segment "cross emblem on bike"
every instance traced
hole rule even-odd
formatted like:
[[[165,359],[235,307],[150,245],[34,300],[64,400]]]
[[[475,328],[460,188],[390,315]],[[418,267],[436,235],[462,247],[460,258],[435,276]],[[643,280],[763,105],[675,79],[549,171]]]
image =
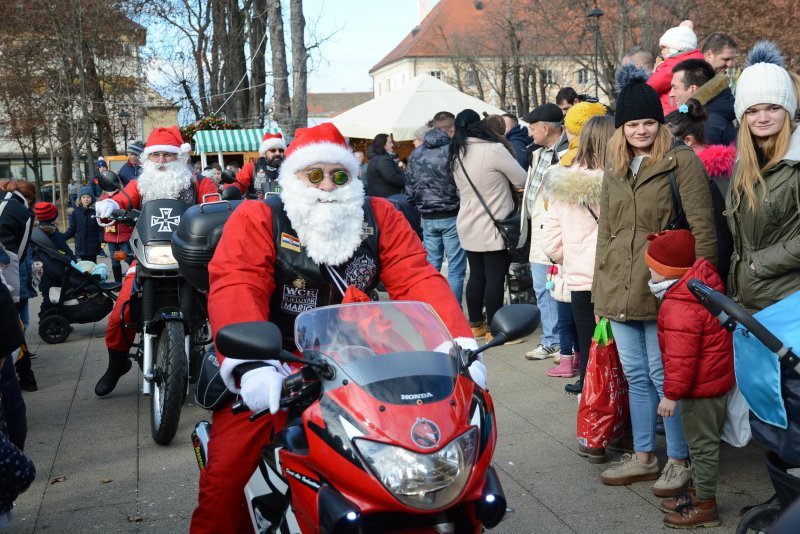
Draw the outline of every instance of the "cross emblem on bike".
[[[171,216],[172,208],[160,208],[161,217],[151,215],[151,227],[159,226],[158,231],[161,232],[172,232],[173,230],[172,226],[177,227],[180,221],[180,216]]]

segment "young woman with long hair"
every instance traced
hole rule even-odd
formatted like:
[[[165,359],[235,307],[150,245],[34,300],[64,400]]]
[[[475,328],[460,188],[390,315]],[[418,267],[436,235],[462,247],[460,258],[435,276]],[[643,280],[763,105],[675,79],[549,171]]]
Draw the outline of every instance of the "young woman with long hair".
[[[753,48],[737,85],[735,111],[740,124],[738,139],[738,157],[727,199],[727,215],[734,242],[728,289],[733,298],[752,311],[760,310],[784,298],[800,289],[800,162],[800,134],[793,119],[798,108],[800,81],[797,76],[784,68],[781,53],[771,42],[763,41]]]
[[[688,452],[678,412],[664,419],[669,459],[661,474],[655,452],[657,408],[663,393],[663,367],[657,332],[657,300],[649,285],[650,274],[644,258],[649,235],[664,230],[675,216],[669,177],[675,175],[685,216],[696,243],[696,255],[715,262],[716,240],[707,175],[700,161],[691,149],[682,144],[674,144],[671,133],[664,125],[664,116],[658,93],[646,83],[647,73],[632,65],[624,65],[616,75],[620,94],[614,119],[616,130],[610,140],[601,194],[596,255],[592,289],[595,313],[610,319],[624,372],[629,384],[629,398],[635,454],[625,455],[602,474],[602,481],[609,485],[623,485],[638,481],[657,480],[653,490],[657,496],[668,497],[676,495],[684,489],[692,476],[687,463]]]
[[[456,225],[462,248],[466,251],[470,272],[466,288],[466,297],[468,316],[475,337],[491,337],[486,327],[503,302],[503,285],[511,260],[501,235],[478,197],[482,198],[495,220],[501,220],[509,216],[515,208],[512,189],[519,190],[525,185],[526,174],[495,133],[488,129],[475,110],[465,109],[456,116],[455,133],[450,146],[449,165],[460,193],[460,206]]]
[[[614,131],[614,119],[609,116],[596,116],[589,119],[580,132],[578,147],[573,163],[570,167],[557,166],[549,170],[543,185],[548,202],[542,229],[542,249],[547,256],[562,266],[565,283],[571,294],[570,312],[574,321],[579,353],[579,378],[577,383],[568,385],[567,393],[580,393],[583,385],[595,323],[591,292],[598,228],[599,204],[608,142]],[[567,365],[574,367],[573,357],[566,355]],[[562,345],[561,366],[565,358]]]

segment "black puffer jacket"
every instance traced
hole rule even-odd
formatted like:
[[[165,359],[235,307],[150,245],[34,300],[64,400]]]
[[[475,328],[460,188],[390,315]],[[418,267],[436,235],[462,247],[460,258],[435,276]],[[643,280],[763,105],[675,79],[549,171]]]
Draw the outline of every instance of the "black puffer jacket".
[[[80,206],[74,209],[69,218],[70,224],[68,230],[63,234],[66,241],[74,236],[75,240],[75,254],[78,256],[96,256],[100,251],[103,230],[97,223],[94,217],[95,213],[94,203],[87,208]]]
[[[437,128],[433,128],[426,133],[422,144],[413,151],[409,158],[406,174],[406,192],[411,203],[415,205],[423,217],[429,219],[438,218],[455,217],[458,212],[460,201],[458,190],[448,164],[449,150],[451,139],[445,132]]]
[[[369,150],[368,153],[369,160],[366,175],[366,192],[368,196],[387,198],[393,195],[403,193],[405,182],[405,177],[403,172],[391,156],[387,154],[376,154]]]
[[[505,136],[514,149],[516,159],[522,168],[527,171],[530,164],[530,153],[526,149],[533,141],[529,135],[527,129],[518,124],[513,127]]]
[[[0,206],[2,206],[6,200],[8,201],[0,214],[0,243],[9,251],[21,257],[29,241],[33,220],[33,214],[28,208],[24,198],[19,192],[4,192],[0,191]]]

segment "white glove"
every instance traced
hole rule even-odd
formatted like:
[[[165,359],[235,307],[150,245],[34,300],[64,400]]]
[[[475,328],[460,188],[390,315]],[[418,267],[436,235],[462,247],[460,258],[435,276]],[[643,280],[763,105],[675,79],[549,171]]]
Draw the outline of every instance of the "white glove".
[[[96,217],[106,219],[110,217],[113,211],[119,209],[120,207],[118,203],[111,198],[99,201],[95,205]]]
[[[487,371],[485,366],[482,361],[476,360],[469,366],[468,370],[473,381],[479,386],[483,389],[486,389]]]
[[[276,414],[280,408],[280,401],[282,385],[284,378],[274,367],[269,366],[253,369],[243,374],[240,382],[241,388],[240,392],[243,402],[254,412],[258,412],[268,408],[272,414]]]

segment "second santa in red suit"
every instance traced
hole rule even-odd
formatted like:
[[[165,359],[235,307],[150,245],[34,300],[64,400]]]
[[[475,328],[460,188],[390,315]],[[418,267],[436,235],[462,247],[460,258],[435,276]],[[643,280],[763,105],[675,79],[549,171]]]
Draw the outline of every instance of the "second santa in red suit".
[[[177,199],[191,205],[202,202],[204,196],[211,195],[213,200],[219,200],[218,192],[214,181],[209,179],[197,180],[188,164],[189,144],[184,143],[178,127],[157,128],[152,131],[142,154],[144,162],[141,174],[125,186],[124,192],[96,203],[96,214],[101,225],[105,224],[113,211],[117,209],[140,209],[143,204],[151,200],[162,199]],[[135,262],[126,274],[119,296],[109,317],[106,332],[106,341],[109,357],[108,368],[96,385],[95,392],[97,396],[105,396],[112,392],[121,376],[128,372],[132,366],[128,353],[136,333],[132,327],[123,335],[121,311],[125,310],[124,323],[130,323],[130,307],[126,305],[130,298],[135,278]]]
[[[412,300],[430,303],[462,346],[477,348],[463,313],[445,278],[426,261],[426,252],[405,219],[387,200],[366,197],[358,173],[358,162],[335,127],[330,123],[298,130],[280,170],[281,197],[267,202],[244,202],[229,219],[210,265],[209,316],[213,333],[228,324],[247,321],[270,320],[278,325],[284,337],[284,348],[294,348],[291,328],[298,313],[294,288],[304,288],[304,307],[341,303],[345,286],[368,292],[382,281],[392,300]],[[234,415],[227,406],[214,413],[208,454],[211,461],[201,474],[198,506],[192,517],[192,533],[243,532],[252,529],[242,489],[257,466],[260,450],[272,429],[283,425],[285,417],[276,406],[284,371],[278,362],[270,361],[256,363],[219,356],[222,375],[229,389],[238,393],[253,411],[269,408],[273,414],[251,423],[247,413]],[[485,367],[478,361],[469,369],[476,383],[485,387]]]

